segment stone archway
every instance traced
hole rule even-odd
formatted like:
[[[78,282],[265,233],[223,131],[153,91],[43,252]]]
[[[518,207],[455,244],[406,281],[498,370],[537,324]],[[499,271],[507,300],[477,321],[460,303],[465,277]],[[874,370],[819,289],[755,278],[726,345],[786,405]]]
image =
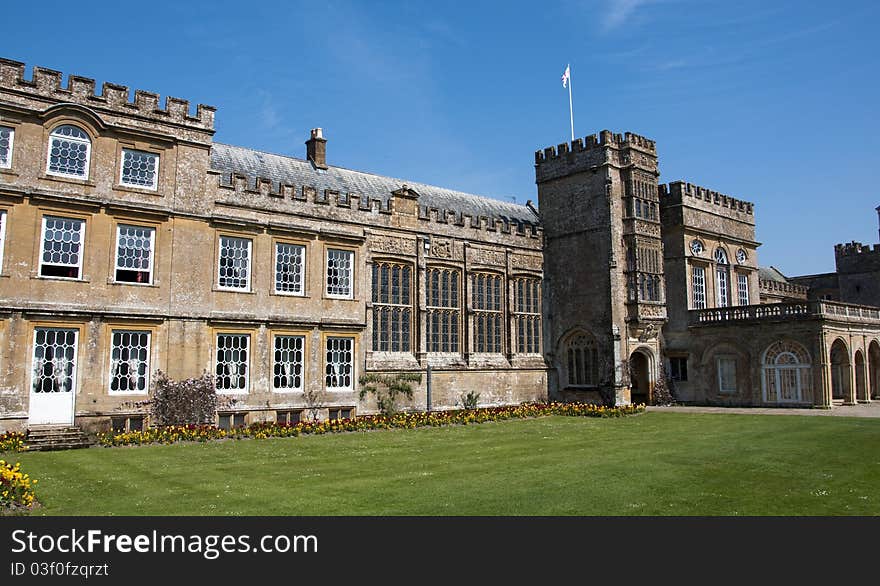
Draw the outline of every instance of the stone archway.
[[[864,356],[861,350],[857,350],[855,354],[855,361],[854,359],[855,371],[856,401],[865,401],[869,400],[866,380],[865,363]]]
[[[868,351],[868,375],[870,396],[874,399],[880,399],[880,344],[875,340],[870,343]]]
[[[651,357],[645,352],[641,350],[636,350],[631,354],[629,362],[631,397],[631,403],[635,404],[639,403],[650,404],[652,396],[653,381],[651,374]]]
[[[849,356],[849,351],[844,341],[838,338],[832,345],[830,353],[831,380],[832,392],[832,400],[845,401],[851,401],[851,366]]]

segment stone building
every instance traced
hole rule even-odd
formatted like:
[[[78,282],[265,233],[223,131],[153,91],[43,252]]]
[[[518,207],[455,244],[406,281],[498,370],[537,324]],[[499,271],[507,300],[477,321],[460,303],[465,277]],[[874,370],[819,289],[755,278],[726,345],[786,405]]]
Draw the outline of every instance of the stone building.
[[[215,108],[168,97],[161,108],[158,95],[138,90],[129,102],[129,88],[106,83],[97,95],[94,80],[70,75],[65,86],[60,72],[36,67],[28,80],[22,63],[0,59],[0,415],[0,430],[47,424],[75,425],[87,430],[142,427],[151,379],[159,369],[175,379],[215,374],[222,426],[270,419],[295,420],[307,407],[318,408],[320,417],[344,417],[376,409],[372,401],[358,399],[358,379],[364,372],[415,371],[425,376],[408,408],[426,409],[427,368],[431,366],[432,408],[454,407],[464,392],[479,392],[481,405],[504,404],[546,399],[546,371],[541,340],[542,237],[536,216],[530,208],[440,188],[346,169],[329,164],[327,140],[317,128],[307,140],[303,160],[213,142]]]
[[[669,376],[680,401],[712,404],[830,406],[837,402],[868,401],[877,394],[880,359],[880,250],[854,244],[837,247],[838,273],[794,279],[758,265],[754,205],[687,183],[660,184],[655,141],[633,134],[602,133],[535,153],[539,209],[335,166],[322,129],[313,129],[300,159],[213,142],[215,109],[142,91],[105,83],[98,94],[93,80],[37,67],[27,79],[24,64],[0,58],[0,431],[48,425],[127,429],[149,425],[145,404],[152,379],[160,369],[174,379],[213,374],[220,403],[218,423],[223,426],[269,420],[295,421],[306,409],[331,419],[376,411],[372,398],[360,399],[358,379],[365,373],[417,372],[423,379],[405,409],[452,408],[469,392],[479,392],[482,406],[551,399],[601,401],[618,404],[650,401],[658,379]]]

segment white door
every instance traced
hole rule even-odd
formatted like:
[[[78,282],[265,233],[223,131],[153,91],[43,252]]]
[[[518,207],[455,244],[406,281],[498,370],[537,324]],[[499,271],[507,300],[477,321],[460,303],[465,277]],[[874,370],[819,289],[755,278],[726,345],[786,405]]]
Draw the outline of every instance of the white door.
[[[73,421],[76,378],[76,368],[78,329],[37,328],[34,332],[34,348],[32,364],[32,375],[30,395],[29,425],[64,424],[71,425]]]

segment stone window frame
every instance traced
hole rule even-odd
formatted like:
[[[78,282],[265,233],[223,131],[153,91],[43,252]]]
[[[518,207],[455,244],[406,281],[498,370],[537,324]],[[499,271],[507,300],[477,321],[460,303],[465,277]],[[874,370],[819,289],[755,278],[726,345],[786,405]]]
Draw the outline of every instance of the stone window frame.
[[[145,327],[141,324],[110,324],[107,328],[107,337],[109,349],[108,360],[108,374],[107,387],[109,395],[145,395],[149,394],[151,379],[151,368],[154,354],[153,349],[154,342],[156,339],[154,328],[149,327]],[[147,352],[144,390],[126,391],[112,390],[114,363],[113,352],[115,347],[114,344],[114,338],[116,333],[131,333],[146,334],[148,338],[146,348]]]
[[[293,238],[272,237],[272,283],[271,294],[287,297],[308,297],[309,291],[309,260],[310,248],[309,241]],[[280,245],[300,247],[302,251],[301,276],[300,291],[282,291],[278,290],[278,249]]]
[[[223,328],[212,328],[212,335],[213,340],[212,347],[212,359],[211,361],[212,369],[215,379],[215,392],[219,395],[246,395],[250,393],[251,389],[251,377],[253,372],[254,358],[254,349],[257,338],[256,331],[249,329]],[[219,345],[221,336],[242,336],[248,339],[246,369],[244,375],[244,388],[238,388],[222,389],[218,387],[219,381],[218,371]]]
[[[357,382],[359,341],[359,337],[356,333],[342,332],[322,332],[321,339],[322,361],[322,386],[327,393],[339,393],[352,392],[356,390]],[[343,339],[351,341],[351,372],[350,376],[351,382],[350,386],[328,386],[327,381],[328,376],[339,376],[338,374],[330,375],[326,372],[329,365],[327,359],[328,347],[330,340]]]
[[[50,321],[39,321],[31,324],[29,331],[29,362],[28,366],[29,372],[29,393],[34,393],[34,385],[37,379],[35,366],[37,335],[37,330],[69,330],[74,331],[74,347],[73,366],[71,376],[71,391],[74,401],[79,388],[80,378],[80,360],[82,356],[81,347],[83,340],[83,324],[66,322]]]
[[[748,273],[740,271],[733,271],[736,277],[737,289],[737,297],[738,305],[742,306],[746,306],[750,304],[749,281],[749,277]]]
[[[269,351],[271,352],[270,367],[270,390],[275,394],[281,394],[304,393],[309,383],[308,371],[310,351],[310,339],[309,332],[305,330],[293,329],[289,330],[285,329],[283,330],[272,330],[269,337],[270,343]],[[275,382],[275,347],[276,339],[280,337],[298,337],[303,339],[301,373],[301,384],[299,388],[292,388],[276,387]]]
[[[373,352],[377,352],[393,354],[413,354],[415,345],[416,331],[415,324],[416,302],[418,293],[416,275],[417,268],[412,261],[383,257],[373,259],[371,265],[371,290],[372,332],[371,339]],[[381,295],[378,295],[381,283],[381,274],[377,277],[377,267],[389,266],[392,272],[394,267],[401,267],[401,272],[399,281],[400,297],[404,284],[403,271],[409,269],[409,301],[398,303],[392,302],[393,282],[393,272],[389,274],[389,281],[390,290],[387,297],[388,301],[381,301]],[[388,349],[382,349],[378,339],[379,313],[384,309],[400,311],[404,317],[408,315],[408,319],[399,320],[401,349],[393,350],[394,323],[392,319],[387,328],[388,335]],[[404,337],[403,327],[407,320],[409,325],[408,336]]]
[[[10,134],[9,139],[9,143],[8,145],[5,159],[0,159],[0,169],[11,169],[14,157],[14,147],[16,128],[13,126],[8,126],[5,124],[0,124],[0,130],[8,130]]]
[[[71,180],[88,181],[91,176],[92,153],[95,137],[93,133],[86,129],[80,121],[66,120],[61,120],[48,131],[45,165],[45,172],[47,176]],[[54,146],[55,140],[64,140],[87,145],[86,154],[86,158],[84,166],[84,174],[80,175],[55,171],[51,169],[52,150]],[[65,127],[71,127],[81,131],[86,135],[87,139],[69,137],[67,138],[58,138],[62,135],[55,134]]]
[[[468,273],[469,280],[470,316],[472,323],[472,333],[471,340],[472,352],[476,354],[504,354],[507,344],[505,332],[506,294],[505,276],[501,271],[481,270],[473,270]],[[480,320],[485,318],[485,344],[480,344]],[[489,325],[493,321],[495,326],[490,344]],[[484,296],[480,297],[480,288],[477,282],[482,279]],[[492,294],[488,291],[493,288]]]
[[[157,278],[156,273],[156,259],[157,239],[159,235],[159,224],[137,220],[132,221],[125,218],[113,219],[113,230],[116,235],[112,252],[111,265],[113,273],[111,279],[114,284],[140,286],[155,286]],[[130,269],[118,266],[118,261],[120,228],[124,226],[147,229],[152,230],[150,254],[150,264],[148,281],[144,282],[118,280],[118,270],[124,270],[134,272],[145,272],[143,271],[133,271]]]
[[[708,300],[706,284],[706,270],[709,266],[705,264],[689,263],[690,267],[690,303],[693,309],[704,309],[708,308]],[[702,280],[700,294],[701,292],[701,300],[697,296],[698,291],[697,284],[697,271],[700,271]],[[698,301],[702,301],[702,305],[698,305]]]
[[[510,344],[515,350],[515,354],[532,355],[539,355],[543,354],[542,317],[543,306],[542,295],[543,280],[540,276],[528,274],[512,274],[509,279],[512,291],[511,318],[513,322],[513,339]],[[537,288],[533,294],[534,307],[526,308],[524,304],[520,303],[520,297],[518,293],[519,282],[529,283]],[[529,329],[534,329],[534,341],[529,339],[530,334],[526,334],[524,340],[524,347],[521,343],[521,324],[525,321],[535,322],[534,326]],[[533,346],[537,349],[534,353],[526,351]],[[525,309],[535,309],[538,311],[525,311]]]
[[[253,272],[254,238],[237,233],[225,231],[218,231],[215,241],[216,245],[216,261],[215,266],[217,271],[214,283],[217,290],[226,292],[249,293],[253,293]],[[224,250],[223,243],[223,239],[245,240],[248,244],[247,280],[246,287],[233,287],[221,285],[221,274],[223,254]]]
[[[323,254],[323,293],[325,298],[337,300],[356,300],[356,286],[358,254],[357,248],[333,243],[325,243]],[[328,277],[330,269],[330,255],[331,251],[338,252],[343,252],[350,255],[349,281],[349,290],[347,294],[334,294],[329,292]]]
[[[465,273],[460,267],[442,264],[432,264],[425,267],[424,271],[425,293],[425,344],[426,352],[433,354],[460,355],[462,351],[462,309],[464,296],[463,285]],[[439,305],[431,304],[433,287],[431,280],[433,271],[439,271],[440,275],[438,289],[442,289],[442,273],[446,272],[457,277],[456,305],[442,305],[443,298],[442,291],[438,295]],[[433,350],[432,337],[432,317],[436,314],[449,314],[452,319],[448,320],[449,324],[455,326],[449,329],[449,350],[443,350],[444,345],[442,323],[438,322],[440,328],[439,333],[434,333],[437,337],[439,350]],[[453,334],[455,343],[453,350]]]
[[[598,387],[602,379],[600,350],[598,340],[590,333],[582,329],[578,329],[566,336],[564,345],[566,376],[565,382],[567,387],[578,388],[594,388]],[[582,340],[584,342],[576,347],[574,343]]]
[[[762,398],[763,402],[771,404],[792,403],[796,404],[808,401],[813,396],[813,385],[812,358],[807,348],[802,344],[793,340],[783,338],[770,343],[761,354],[761,366]],[[793,400],[784,400],[779,397],[783,381],[783,373],[793,373],[797,397]],[[776,397],[774,401],[769,401],[768,396],[771,376]],[[784,362],[780,360],[785,355],[793,357],[794,361],[789,360]]]
[[[729,255],[723,246],[718,246],[713,254],[714,268],[716,301],[715,306],[719,308],[728,307],[732,305],[732,288],[731,284]]]
[[[161,153],[156,151],[129,145],[120,144],[119,151],[119,172],[117,178],[117,185],[126,189],[143,190],[153,192],[158,192],[161,174]],[[125,158],[127,153],[131,153],[141,155],[147,155],[155,157],[155,169],[153,175],[153,180],[151,185],[142,185],[135,183],[127,183],[124,176],[125,164]]]
[[[88,223],[90,216],[82,214],[53,210],[40,210],[40,219],[39,244],[36,248],[38,255],[35,263],[37,267],[36,277],[42,279],[73,281],[87,281],[84,275],[84,258],[88,245],[88,239],[89,234]],[[45,251],[47,219],[75,220],[81,223],[80,248],[77,265],[67,264],[44,263],[43,258]],[[78,270],[75,277],[52,275],[43,275],[43,265],[50,266],[74,267]]]
[[[668,357],[669,363],[669,376],[672,381],[679,382],[688,382],[688,355],[684,354],[679,355],[673,354]]]

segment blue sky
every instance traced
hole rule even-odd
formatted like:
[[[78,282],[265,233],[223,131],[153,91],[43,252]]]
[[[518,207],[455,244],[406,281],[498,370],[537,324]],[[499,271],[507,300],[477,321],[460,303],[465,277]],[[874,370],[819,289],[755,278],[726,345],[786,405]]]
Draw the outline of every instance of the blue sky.
[[[73,10],[69,2],[10,2],[3,10],[7,24],[0,45],[0,56],[59,70],[217,106],[217,141],[301,157],[310,127],[324,127],[330,164],[444,186],[507,200],[537,200],[533,166],[535,150],[570,139],[568,96],[559,79],[567,62],[572,64],[575,133],[579,137],[605,129],[640,133],[657,140],[662,181],[687,180],[756,204],[760,264],[776,266],[789,275],[833,271],[833,244],[853,240],[876,243],[880,130],[877,113],[880,5],[869,1],[563,0],[556,2],[253,2],[88,2]]]

